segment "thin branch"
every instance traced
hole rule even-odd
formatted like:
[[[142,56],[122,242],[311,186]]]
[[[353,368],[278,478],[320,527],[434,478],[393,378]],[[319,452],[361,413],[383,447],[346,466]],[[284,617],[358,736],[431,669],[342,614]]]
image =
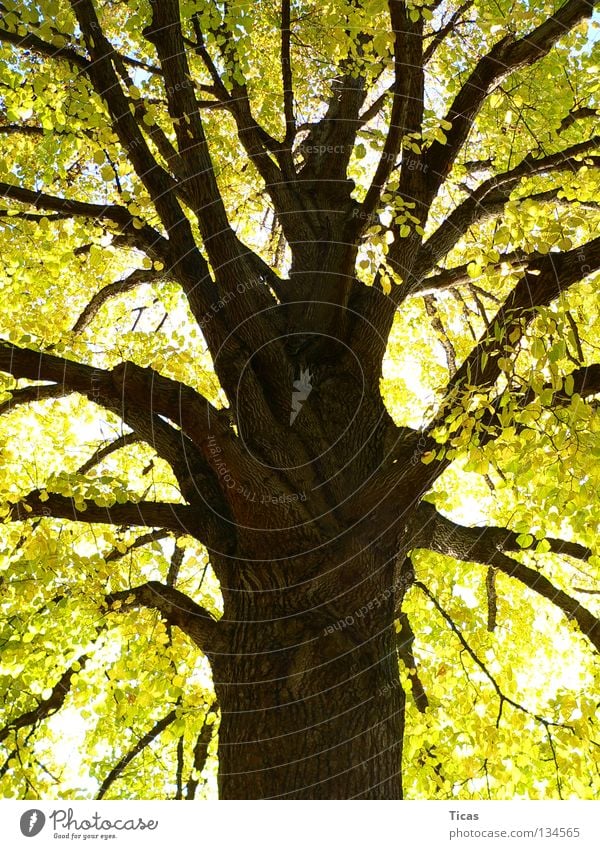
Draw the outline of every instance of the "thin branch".
[[[461,385],[475,385],[482,388],[492,386],[501,374],[502,354],[512,358],[512,349],[525,332],[527,326],[535,318],[537,308],[548,305],[574,284],[600,267],[600,236],[585,244],[568,251],[550,253],[530,263],[527,269],[491,322],[491,330],[484,335],[447,385],[446,398]]]
[[[0,742],[4,741],[10,733],[25,727],[36,726],[39,722],[56,713],[63,705],[70,691],[73,675],[79,672],[88,660],[88,656],[82,655],[64,672],[54,686],[49,697],[40,701],[37,707],[12,720],[0,729]]]
[[[475,0],[467,0],[463,4],[458,7],[452,14],[448,21],[438,31],[433,34],[432,40],[424,51],[423,56],[423,65],[427,64],[431,59],[439,46],[449,34],[453,33],[458,25],[463,14],[473,6]]]
[[[564,197],[559,196],[562,190],[561,186],[543,191],[537,192],[531,195],[515,197],[514,200],[519,203],[534,201],[538,203],[545,203],[552,202],[555,207],[563,207],[574,211],[578,210],[582,210],[598,212],[600,209],[600,202],[590,200],[582,201],[578,199],[574,201]],[[596,165],[600,165],[600,158],[594,157],[585,160],[584,164],[591,161],[596,163]]]
[[[496,581],[497,567],[490,566],[487,571],[486,576],[486,591],[488,612],[487,629],[490,633],[495,630],[497,623],[497,594]]]
[[[39,55],[52,59],[64,59],[77,68],[83,70],[87,70],[89,64],[87,60],[73,49],[69,47],[58,47],[46,41],[32,33],[27,33],[22,35],[17,32],[11,32],[5,29],[0,29],[0,42],[5,42],[10,43],[23,50],[28,50]]]
[[[18,185],[0,182],[0,192],[2,197],[12,199],[39,208],[62,212],[75,216],[81,216],[96,219],[108,219],[119,225],[128,225],[133,222],[133,217],[125,207],[111,204],[97,204],[49,195],[41,192],[28,189]]]
[[[442,291],[454,287],[472,283],[473,279],[468,271],[470,263],[465,263],[458,266],[443,269],[425,278],[418,284],[411,287],[411,295],[436,291]],[[538,252],[527,253],[524,249],[518,249],[501,255],[498,260],[488,265],[486,269],[500,270],[503,265],[509,265],[517,269],[525,268],[530,262],[544,256]]]
[[[519,535],[505,528],[487,527],[469,528],[458,524],[441,515],[430,505],[423,502],[418,509],[417,516],[420,526],[413,540],[414,545],[448,555],[462,561],[473,562],[495,567],[510,577],[517,580],[558,607],[569,619],[575,621],[581,631],[599,651],[600,649],[600,620],[575,599],[552,584],[544,575],[506,555],[504,551],[522,551],[528,549],[519,545]],[[590,550],[575,543],[554,539],[547,539],[551,552],[587,561],[591,554]]]
[[[191,46],[202,59],[213,81],[212,93],[223,107],[231,113],[236,123],[239,139],[249,157],[262,177],[274,203],[280,210],[292,206],[292,201],[285,181],[295,176],[290,148],[280,144],[257,122],[252,113],[248,92],[245,84],[235,83],[233,91],[229,92],[224,85],[217,69],[206,47],[198,13],[194,13],[192,19],[196,40]],[[230,35],[224,32],[213,33],[218,40],[224,36],[230,41]],[[227,63],[227,47],[221,46],[222,57]],[[280,167],[276,165],[271,156],[278,162]],[[284,196],[288,198],[286,204],[283,200]]]
[[[85,475],[95,466],[108,456],[123,448],[140,441],[139,437],[134,433],[125,433],[120,436],[111,442],[97,449],[92,455],[77,471],[77,475]]]
[[[213,93],[222,101],[227,101],[229,98],[229,93],[224,85],[217,69],[206,47],[204,37],[198,12],[194,12],[192,16],[192,23],[196,39],[196,43],[192,45],[196,53],[202,60],[213,81]]]
[[[542,391],[548,390],[552,392],[552,398],[548,406],[553,409],[564,406],[570,406],[573,402],[573,396],[577,395],[584,400],[600,394],[600,364],[592,364],[576,369],[564,377],[563,387],[557,390],[552,383],[543,384]],[[495,438],[495,429],[501,430],[503,426],[499,414],[507,393],[502,393],[484,413],[480,420],[482,431],[480,438],[480,445],[486,444]],[[517,409],[523,409],[535,399],[537,392],[530,386],[521,394],[513,397]],[[565,385],[568,379],[572,382],[572,390],[570,395],[566,390]],[[516,427],[517,433],[523,428],[519,423]]]
[[[416,581],[414,586],[421,590],[430,600],[435,608],[445,621],[456,636],[464,649],[474,662],[482,671],[492,685],[496,693],[500,700],[500,710],[498,718],[499,723],[502,710],[502,705],[505,703],[509,704],[514,708],[534,718],[547,728],[554,725],[560,725],[557,723],[551,722],[540,715],[536,714],[503,693],[496,679],[490,672],[469,644],[462,633],[453,620],[434,595],[422,582]]]
[[[290,0],[281,0],[281,68],[284,104],[284,112],[286,128],[284,144],[292,145],[295,134],[294,97],[290,45],[291,24],[290,19]]]
[[[170,725],[174,722],[177,717],[177,710],[173,709],[155,723],[151,729],[139,739],[135,746],[124,755],[108,774],[102,783],[100,788],[96,797],[98,800],[103,799],[113,783],[117,780],[129,763],[149,745]]]
[[[456,353],[453,345],[439,316],[434,295],[429,294],[424,297],[425,307],[427,314],[431,319],[431,326],[436,333],[441,344],[444,350],[448,369],[450,376],[454,375],[457,369],[456,364]]]
[[[546,733],[551,751],[553,763],[554,763],[556,780],[557,788],[560,801],[563,800],[561,780],[560,777],[560,770],[556,756],[556,752],[550,729],[546,726]]]
[[[572,332],[575,342],[577,358],[575,362],[580,365],[584,363],[585,358],[583,352],[579,329],[575,320],[570,310],[567,310],[565,314]]]
[[[64,387],[57,385],[51,385],[49,386],[31,386],[20,389],[14,390],[10,399],[0,403],[0,415],[11,412],[17,407],[23,404],[34,403],[50,399],[54,399],[62,397],[66,394]]]
[[[429,701],[425,690],[419,676],[416,662],[413,651],[413,647],[415,639],[415,635],[408,616],[405,612],[400,612],[399,619],[401,630],[397,636],[396,645],[398,654],[404,665],[409,673],[412,687],[412,693],[417,709],[423,714],[429,706]]]
[[[122,233],[135,238],[137,246],[143,245],[156,257],[169,261],[169,250],[168,243],[158,231],[134,217],[125,207],[113,204],[95,204],[46,194],[8,183],[0,182],[0,196],[32,206],[37,209],[46,209],[60,213],[64,217],[85,217],[97,221],[108,221],[118,225]],[[19,214],[25,218],[24,213]]]
[[[100,291],[96,293],[86,306],[73,326],[73,332],[80,332],[88,326],[104,304],[111,298],[129,291],[141,285],[154,282],[163,278],[163,273],[150,269],[136,269],[125,278],[106,285]]]
[[[126,556],[135,550],[142,547],[167,538],[171,536],[171,532],[164,529],[157,529],[138,536],[125,550],[121,550],[114,548],[103,557],[105,563],[114,562]]]
[[[74,217],[66,213],[55,213],[50,215],[21,212],[17,212],[13,209],[10,210],[0,210],[0,219],[8,219],[9,222],[14,219],[17,221],[21,220],[24,221],[35,222],[37,223],[43,220],[51,222],[65,220]]]
[[[192,769],[197,774],[197,778],[190,774],[186,789],[186,800],[194,800],[197,788],[199,784],[199,777],[205,765],[208,755],[208,750],[212,737],[215,726],[212,724],[206,724],[206,717],[204,723],[195,743]],[[215,711],[217,708],[214,703],[209,710]]]
[[[586,155],[600,146],[600,135],[596,135],[585,141],[575,144],[559,152],[540,157],[537,152],[528,154],[518,165],[508,171],[493,175],[482,183],[446,217],[436,230],[421,247],[411,285],[418,285],[423,278],[460,240],[472,225],[502,212],[513,191],[523,179],[556,171],[576,171],[588,163],[600,166],[600,157]]]
[[[445,118],[452,126],[448,132],[446,142],[434,141],[426,155],[426,163],[431,174],[430,189],[432,198],[450,171],[466,140],[475,119],[493,85],[505,78],[516,70],[535,63],[545,56],[560,39],[582,21],[591,16],[595,5],[595,0],[567,0],[556,13],[549,17],[540,25],[518,40],[511,35],[506,35],[496,43],[490,52],[479,60],[455,98]]]

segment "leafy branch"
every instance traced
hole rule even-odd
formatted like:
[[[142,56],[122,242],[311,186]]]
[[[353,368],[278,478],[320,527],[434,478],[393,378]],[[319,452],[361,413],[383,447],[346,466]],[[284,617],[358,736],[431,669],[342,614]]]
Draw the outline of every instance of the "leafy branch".
[[[157,581],[151,581],[133,588],[108,594],[105,599],[107,607],[122,612],[138,607],[144,607],[158,610],[162,617],[172,626],[176,626],[186,633],[201,650],[210,657],[227,651],[228,643],[228,630],[226,624],[215,620],[199,605],[182,592],[171,586]]]
[[[421,547],[468,562],[474,562],[494,567],[508,576],[519,581],[531,590],[549,601],[561,610],[569,620],[576,622],[582,634],[587,637],[594,647],[600,651],[600,620],[576,599],[557,587],[541,573],[506,555],[505,551],[525,551],[533,547],[533,542],[528,546],[521,546],[521,536],[505,528],[489,527],[470,528],[458,524],[441,515],[430,505],[424,502],[419,506],[417,515],[421,526],[411,542],[414,547]],[[576,543],[550,538],[545,541],[548,551],[586,561],[592,553],[589,549]]]

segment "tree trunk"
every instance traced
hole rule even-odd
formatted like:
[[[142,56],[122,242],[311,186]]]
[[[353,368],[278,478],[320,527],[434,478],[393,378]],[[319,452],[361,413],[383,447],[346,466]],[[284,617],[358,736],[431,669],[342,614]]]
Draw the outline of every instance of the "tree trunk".
[[[371,496],[376,510],[366,509],[366,488],[386,459],[385,434],[388,417],[378,392],[365,393],[363,367],[334,340],[328,339],[328,358],[314,359],[308,368],[312,390],[303,394],[297,417],[264,431],[250,426],[243,434],[250,451],[237,465],[244,467],[252,450],[262,461],[250,480],[228,466],[243,484],[230,489],[226,496],[236,523],[237,547],[231,557],[211,557],[223,592],[228,655],[211,655],[215,686],[221,709],[219,740],[219,789],[221,798],[346,799],[351,798],[400,799],[404,696],[400,685],[394,623],[399,597],[397,572],[406,531],[406,512],[413,493]],[[254,490],[264,485],[266,494]]]
[[[219,736],[219,792],[222,799],[276,798],[287,799],[402,799],[401,772],[404,696],[399,680],[394,627],[394,560],[373,546],[367,550],[355,543],[352,553],[346,544],[337,543],[309,578],[305,565],[304,579],[289,587],[266,586],[266,577],[281,574],[281,564],[264,563],[265,584],[252,590],[235,581],[224,593],[232,632],[230,656],[213,658],[213,672],[222,715]],[[255,583],[258,564],[252,562],[252,576]],[[244,564],[239,565],[237,575],[244,575]]]

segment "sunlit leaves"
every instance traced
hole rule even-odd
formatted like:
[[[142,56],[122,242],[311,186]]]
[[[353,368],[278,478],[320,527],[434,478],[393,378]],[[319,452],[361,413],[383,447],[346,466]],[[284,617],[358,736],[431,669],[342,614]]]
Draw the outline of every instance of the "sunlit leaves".
[[[459,267],[459,281],[435,292],[436,331],[422,295],[406,289],[392,327],[380,388],[396,423],[424,431],[439,412],[432,442],[414,463],[425,474],[441,458],[452,462],[426,499],[469,525],[493,522],[517,533],[515,559],[550,577],[557,587],[584,596],[598,581],[598,555],[578,565],[550,552],[549,535],[575,539],[597,551],[600,423],[594,399],[578,395],[573,372],[598,358],[597,280],[592,276],[506,331],[494,315],[522,276],[523,255],[550,257],[594,239],[600,225],[598,164],[584,155],[567,170],[530,175],[512,184],[503,204],[465,229],[431,274]],[[181,544],[177,585],[218,618],[223,608],[218,586],[202,547],[168,534],[139,543],[141,532],[129,528],[61,522],[46,517],[0,527],[0,648],[1,727],[50,698],[59,675],[74,669],[62,710],[21,731],[10,730],[0,764],[0,790],[4,796],[93,796],[114,765],[169,710],[175,718],[109,790],[112,797],[173,797],[180,752],[189,775],[193,743],[203,725],[218,726],[208,664],[189,640],[151,611],[129,610],[125,599],[106,609],[105,594],[168,575]],[[124,207],[133,218],[130,236],[98,219],[64,218],[4,198],[0,204],[0,283],[3,301],[1,337],[108,370],[125,359],[198,389],[219,406],[223,397],[202,335],[168,264],[135,239],[147,223],[164,235],[159,216],[112,125],[104,102],[72,63],[2,43],[0,50],[0,126],[19,124],[1,137],[0,179],[57,195]],[[512,798],[598,795],[598,776],[591,768],[598,732],[593,698],[597,675],[585,640],[556,608],[502,574],[497,581],[497,628],[487,631],[485,569],[420,551],[413,554],[417,576],[433,593],[456,627],[415,587],[405,603],[416,633],[415,654],[430,706],[422,715],[411,699],[415,672],[401,671],[408,702],[404,781],[408,797]],[[454,126],[444,115],[481,55],[507,34],[519,39],[555,9],[550,3],[481,2],[475,2],[436,49],[427,69],[424,120],[405,134],[378,206],[360,240],[356,278],[389,296],[408,284],[419,245],[487,178],[590,137],[600,103],[593,75],[598,47],[583,26],[566,35],[548,56],[495,82],[425,221],[417,199],[401,189],[402,175],[420,173],[431,147],[447,148]],[[186,0],[179,3],[190,71],[225,207],[238,236],[266,257],[277,253],[280,269],[289,266],[290,255],[258,170],[246,157],[226,99],[244,97],[271,144],[265,156],[275,163],[284,131],[278,2]],[[82,475],[79,467],[99,448],[126,430],[118,416],[75,394],[13,409],[0,418],[2,520],[21,496],[38,489],[42,506],[55,494],[103,508],[144,499],[181,503],[182,495],[169,465],[141,443],[119,449]],[[386,0],[293,2],[290,39],[295,114],[300,128],[291,153],[297,166],[305,159],[301,144],[321,117],[343,69],[370,88],[364,109],[388,92],[376,114],[361,124],[348,169],[355,204],[363,199],[384,146],[390,114],[394,40]],[[179,181],[175,129],[153,43],[143,34],[151,13],[145,0],[95,3],[102,24],[117,53],[112,58],[126,102],[159,166]],[[3,25],[20,36],[30,27],[55,49],[86,53],[68,3],[50,0],[35,3],[2,3]],[[486,333],[495,343],[479,365],[496,364],[499,378],[482,390],[474,369],[438,410],[450,374]],[[72,328],[91,297],[136,269],[157,272],[155,279],[106,300],[82,333]],[[406,4],[409,22],[423,24],[425,47],[459,6],[412,1]],[[176,191],[202,251],[201,234],[182,184]],[[0,404],[27,383],[6,377],[0,383]],[[201,793],[214,794],[214,739]],[[390,250],[404,240],[410,248],[405,265],[390,262]],[[205,47],[222,79],[224,95],[201,58]],[[597,597],[585,601],[597,613]]]

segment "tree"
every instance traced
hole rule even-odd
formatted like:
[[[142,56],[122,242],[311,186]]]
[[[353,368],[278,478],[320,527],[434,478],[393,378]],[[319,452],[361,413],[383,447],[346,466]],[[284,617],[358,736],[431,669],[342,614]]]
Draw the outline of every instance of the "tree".
[[[594,0],[551,2],[376,0],[217,2],[210,0],[1,0],[0,5],[0,276],[4,293],[0,354],[3,455],[2,708],[0,775],[4,795],[193,796],[214,771],[218,720],[218,785],[221,798],[591,797],[599,793],[596,652],[599,648],[597,522],[600,369],[596,290],[600,263],[598,92]],[[60,741],[78,740],[86,773],[69,770]]]

